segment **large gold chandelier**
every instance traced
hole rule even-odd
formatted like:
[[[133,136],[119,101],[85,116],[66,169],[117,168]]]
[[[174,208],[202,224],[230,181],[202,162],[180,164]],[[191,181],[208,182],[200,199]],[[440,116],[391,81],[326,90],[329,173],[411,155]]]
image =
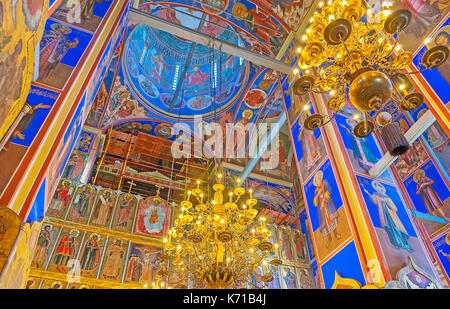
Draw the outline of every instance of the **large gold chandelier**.
[[[412,63],[413,57],[411,52],[403,50],[398,43],[399,33],[407,27],[411,19],[411,11],[404,9],[390,12],[392,4],[386,1],[382,3],[380,11],[376,14],[370,9],[364,10],[360,0],[332,0],[319,3],[319,10],[314,13],[305,34],[300,38],[306,45],[297,49],[299,56],[298,64],[303,74],[294,84],[294,94],[303,95],[312,92],[330,94],[327,104],[333,115],[312,114],[305,108],[309,116],[304,123],[306,129],[314,130],[331,121],[339,110],[344,108],[346,97],[359,112],[354,116],[358,123],[354,128],[353,132],[356,137],[366,137],[374,131],[374,122],[368,112],[380,110],[388,102],[393,101],[401,109],[407,111],[417,109],[423,102],[423,95],[417,92],[408,93],[403,84],[396,90],[391,81],[394,76],[401,74],[414,74],[439,66],[447,59],[449,51],[445,46],[430,47],[428,38],[425,42],[428,49],[423,56],[417,72],[401,72]],[[384,126],[391,121],[390,114],[380,113],[376,120],[379,125]]]
[[[186,199],[180,204],[181,211],[174,223],[174,227],[169,232],[169,237],[165,239],[162,251],[158,258],[163,262],[163,267],[158,273],[161,280],[166,281],[168,286],[179,288],[187,288],[188,281],[197,286],[205,286],[211,289],[222,289],[234,287],[256,287],[251,278],[258,280],[257,285],[267,287],[269,282],[274,279],[273,275],[277,268],[282,262],[277,257],[277,245],[270,242],[271,231],[265,217],[261,216],[257,220],[258,211],[254,208],[257,204],[257,200],[252,197],[252,190],[243,188],[238,178],[236,188],[226,188],[224,178],[219,172],[215,178],[215,182],[212,187],[213,191],[210,196],[200,187],[201,181],[197,180],[197,187],[187,192]],[[256,276],[257,268],[263,270]]]

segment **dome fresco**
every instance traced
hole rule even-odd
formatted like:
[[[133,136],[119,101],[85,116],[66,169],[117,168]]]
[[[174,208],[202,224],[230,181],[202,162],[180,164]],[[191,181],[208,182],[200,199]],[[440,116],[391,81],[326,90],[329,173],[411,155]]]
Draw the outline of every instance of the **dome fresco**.
[[[196,44],[185,75],[184,85],[178,85],[181,80],[193,43],[177,36],[141,24],[136,26],[129,33],[126,43],[122,68],[127,83],[131,91],[142,105],[160,115],[173,119],[179,118],[186,120],[193,119],[194,115],[201,115],[207,118],[213,114],[214,109],[219,112],[228,108],[240,97],[246,85],[249,74],[249,65],[241,58],[229,55],[200,44]],[[219,39],[238,45],[242,45],[238,36],[233,30],[230,24],[225,23],[220,26],[209,24],[210,19],[215,18],[205,14],[205,23],[201,26]],[[200,24],[201,12],[188,13],[198,18],[182,14],[183,11],[173,11],[173,16],[164,11],[170,9],[164,8],[156,11],[155,15],[161,15],[193,29],[198,28]],[[176,88],[180,88],[177,97],[177,101],[170,111]]]

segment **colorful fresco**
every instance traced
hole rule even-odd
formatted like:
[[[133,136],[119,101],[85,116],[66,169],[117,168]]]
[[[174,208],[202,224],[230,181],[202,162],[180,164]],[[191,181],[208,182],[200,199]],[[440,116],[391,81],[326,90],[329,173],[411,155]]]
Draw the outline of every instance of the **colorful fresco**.
[[[374,227],[387,264],[392,277],[399,269],[407,264],[407,256],[412,257],[419,266],[430,272],[431,267],[423,250],[415,230],[405,207],[396,187],[381,182],[377,180],[368,179],[360,176],[356,176],[362,192],[367,209]]]
[[[32,266],[39,269],[43,269],[47,263],[51,255],[51,250],[54,244],[59,231],[59,227],[54,227],[53,225],[48,223],[44,223],[40,232],[37,243],[32,260]]]
[[[365,285],[366,281],[359,258],[354,241],[352,241],[321,266],[321,270],[323,279],[324,289],[330,289],[333,285],[335,281],[335,274],[337,273],[341,276],[347,278],[351,278],[356,280],[363,285]]]
[[[121,239],[109,238],[107,248],[105,252],[104,260],[102,264],[102,268],[100,278],[108,280],[119,281],[121,280],[121,276],[124,270],[124,266],[127,250],[127,242],[125,242]]]
[[[85,154],[79,151],[75,150],[73,150],[66,164],[66,166],[61,176],[63,178],[65,178],[71,180],[75,183],[78,183],[82,173],[84,169],[87,162],[87,154]]]
[[[447,233],[441,236],[432,242],[432,244],[435,250],[441,264],[446,274],[447,278],[450,278],[450,233],[447,232]]]
[[[429,157],[421,140],[419,139],[414,142],[408,150],[407,152],[399,156],[394,163],[395,168],[396,167],[397,171],[402,179],[410,175],[416,169],[424,163]],[[403,115],[402,117],[398,118],[397,122],[403,134],[407,132],[410,127],[410,125]]]
[[[321,129],[312,131],[304,128],[303,124],[308,115],[306,112],[301,113],[299,118],[292,127],[291,130],[294,146],[302,181],[305,183],[307,181],[314,171],[323,161],[326,158],[327,154]]]
[[[311,226],[319,260],[323,260],[327,256],[341,244],[351,237],[351,230],[348,221],[347,216],[340,192],[335,178],[333,169],[329,160],[327,160],[304,186],[305,196],[311,222]]]
[[[27,101],[31,108],[23,117],[15,129],[10,142],[13,143],[29,147],[42,125],[59,95],[58,93],[32,85],[28,96]]]
[[[224,110],[235,101],[245,85],[240,78],[248,75],[248,64],[242,63],[242,60],[234,56],[230,56],[202,45],[195,45],[190,65],[185,72],[185,54],[189,54],[192,44],[168,33],[141,24],[130,29],[124,53],[124,59],[122,67],[125,78],[129,83],[131,92],[145,107],[155,113],[174,119],[180,118],[192,120],[194,115],[212,116],[210,107],[213,100],[216,107],[216,113]],[[180,75],[185,73],[185,81],[182,93],[178,93],[178,101],[173,103],[173,96],[176,91]],[[237,44],[239,40],[235,33],[228,32],[226,40]],[[155,14],[162,14],[165,9],[155,7]],[[183,23],[184,15],[177,12],[177,15]]]
[[[103,128],[119,120],[125,120],[129,118],[141,117],[146,115],[147,113],[146,109],[136,100],[132,97],[127,86],[123,84],[121,75],[118,75],[115,80],[114,85],[109,103],[104,115],[103,120],[101,127]]]
[[[29,90],[33,76],[35,57],[35,51],[41,38],[49,5],[48,0],[28,1],[10,1],[2,0],[0,3],[0,72],[2,72],[0,79],[0,89],[2,89],[0,96],[0,140],[1,140],[20,112],[25,103],[27,94]]]
[[[170,218],[172,210],[170,206],[167,206],[166,201],[165,201],[157,195],[157,196],[147,198],[140,202],[138,213],[137,221],[135,231],[136,233],[154,236],[161,236],[165,235],[169,227]]]
[[[135,213],[137,208],[138,200],[133,195],[129,194],[122,194],[119,198],[115,212],[114,219],[113,219],[111,228],[124,231],[126,232],[130,232],[134,221]]]
[[[93,75],[92,79],[87,87],[86,94],[86,101],[87,106],[85,110],[86,112],[90,110],[93,99],[96,97],[100,87],[101,87],[101,83],[107,73],[108,67],[111,67],[111,62],[114,57],[117,59],[122,50],[122,46],[121,43],[125,28],[127,10],[125,10],[121,17],[117,26],[110,39],[108,44],[105,49],[97,67]],[[87,114],[83,116],[83,120],[86,120]]]
[[[314,3],[314,0],[296,1],[279,1],[253,0],[248,0],[258,6],[262,7],[273,12],[293,31],[297,31],[301,24],[305,21],[309,11]]]
[[[101,257],[103,253],[105,241],[105,237],[96,233],[86,234],[85,240],[80,253],[79,259],[80,275],[87,278],[92,277],[96,277],[98,269],[100,265],[101,261]]]
[[[277,239],[279,243],[279,256],[283,261],[284,264],[294,261],[294,252],[295,250],[292,241],[292,229],[285,227],[278,227],[276,231]]]
[[[280,266],[279,269],[281,280],[281,288],[284,289],[299,289],[299,283],[295,267],[289,266]]]
[[[295,202],[293,199],[293,191],[291,187],[275,184],[267,181],[263,181],[252,178],[247,178],[247,187],[253,189],[252,197],[263,203],[269,204],[271,209],[281,213],[288,214],[293,209],[295,209]]]
[[[431,160],[414,172],[414,174],[405,180],[403,183],[416,210],[423,213],[442,218],[448,221],[450,220],[450,193],[448,187]],[[434,230],[440,226],[424,224],[430,234],[434,232]]]
[[[358,122],[352,118],[345,117],[338,114],[335,116],[335,120],[340,133],[354,171],[363,174],[368,174],[368,172],[380,158],[384,155],[381,153],[373,135],[363,138],[356,137],[353,133],[354,126],[356,126]],[[383,180],[392,182],[393,181],[387,170],[382,175],[378,176]]]
[[[84,32],[49,19],[46,24],[44,33],[40,45],[39,72],[39,77],[37,82],[59,89],[63,89],[68,79],[72,73],[75,67],[79,62],[81,57],[86,50],[92,38],[92,34]]]
[[[99,191],[96,197],[96,201],[95,201],[90,220],[90,224],[104,227],[108,227],[112,217],[117,198],[117,194],[110,189],[104,189],[106,190]]]
[[[154,282],[156,274],[160,270],[162,266],[161,261],[156,257],[161,253],[161,249],[147,245],[137,244],[131,244],[131,249],[130,254],[127,265],[125,281],[128,282],[145,283],[149,283]]]
[[[98,88],[97,93],[92,103],[90,111],[86,120],[85,124],[94,127],[98,127],[100,123],[101,119],[106,107],[108,98],[112,88],[121,57],[121,51],[124,46],[120,45],[114,54],[110,62],[109,67],[103,80]]]
[[[436,120],[422,135],[424,139],[429,146],[436,158],[439,162],[442,168],[447,174],[450,178],[450,140],[444,130]],[[428,111],[428,109],[424,103],[418,110],[413,112],[412,116],[416,121],[424,115],[424,113]]]
[[[58,218],[64,218],[67,210],[70,206],[71,200],[76,190],[76,188],[72,181],[67,179],[62,179],[59,184],[51,201],[50,202],[46,215]]]
[[[412,18],[407,28],[403,30],[399,37],[399,42],[404,49],[413,51],[419,47],[420,43],[424,41],[427,36],[439,23],[446,15],[449,10],[448,4],[445,0],[437,1],[422,1],[418,2],[414,0],[395,0],[393,3],[393,9],[409,9],[412,13]]]
[[[244,46],[253,49],[258,52],[266,53],[271,53],[277,55],[288,35],[288,29],[275,14],[270,8],[273,6],[264,1],[264,4],[245,1],[236,4],[225,1],[182,1],[185,6],[177,6],[177,4],[167,5],[169,3],[159,4],[156,2],[149,2],[141,0],[139,8],[149,13],[151,13],[175,23],[181,24],[192,29],[197,29],[199,22],[199,18],[204,11],[208,19],[211,23],[206,24],[201,30],[205,33],[212,36],[227,35],[232,35],[230,31],[223,30],[224,26],[235,28],[242,39]],[[193,18],[189,15],[196,15],[197,18]],[[190,12],[191,14],[183,14],[183,12]],[[293,10],[295,8],[290,8],[289,11]],[[286,7],[283,3],[282,8]]]
[[[449,103],[450,99],[450,94],[446,90],[450,82],[450,64],[447,60],[441,66],[422,72],[422,75],[424,78],[433,89],[433,90],[438,96],[445,105]],[[421,61],[423,54],[430,48],[437,46],[449,46],[450,30],[450,18],[447,19],[436,31],[430,38],[431,40],[430,47],[424,46],[420,49],[413,59],[413,63],[417,66]],[[448,11],[448,8],[445,9]]]
[[[78,27],[91,32],[95,32],[103,18],[106,14],[113,1],[111,0],[89,0],[85,1],[81,0],[63,0],[59,6],[52,15],[51,18],[56,19],[61,21]]]
[[[79,138],[77,150],[84,153],[89,153],[94,140],[97,135],[94,133],[89,132],[84,130],[83,129],[81,135],[80,133],[80,138]]]
[[[94,202],[96,194],[96,189],[91,185],[85,185],[78,187],[67,216],[67,220],[70,220],[76,222],[82,223],[86,223]]]
[[[62,229],[62,230],[56,242],[55,243],[56,245],[53,251],[52,257],[47,268],[48,270],[53,271],[64,273],[68,273],[71,269],[76,267],[77,263],[76,262],[77,257],[80,250],[82,239],[84,235],[80,233],[80,230],[74,229]]]

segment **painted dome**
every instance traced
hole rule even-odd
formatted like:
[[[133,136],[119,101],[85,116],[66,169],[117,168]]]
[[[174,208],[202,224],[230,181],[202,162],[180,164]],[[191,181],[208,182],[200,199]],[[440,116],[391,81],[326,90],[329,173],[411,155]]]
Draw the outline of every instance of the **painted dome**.
[[[245,87],[248,77],[249,66],[243,59],[217,51],[200,44],[196,44],[185,75],[184,84],[179,85],[193,43],[182,38],[150,27],[146,25],[139,24],[132,30],[127,39],[123,65],[125,76],[130,89],[141,103],[158,114],[174,119],[193,120],[194,115],[201,115],[205,118],[212,117],[214,105],[217,113],[230,107],[238,98]],[[227,22],[216,17],[207,15],[197,11],[189,12],[190,15],[181,14],[183,7],[170,12],[171,8],[163,8],[152,13],[166,19],[172,19],[176,22],[193,29],[201,27],[203,32],[220,39],[237,45],[241,45],[240,39]],[[179,87],[176,101],[171,111],[172,100]],[[204,23],[200,25],[202,14],[205,19]]]

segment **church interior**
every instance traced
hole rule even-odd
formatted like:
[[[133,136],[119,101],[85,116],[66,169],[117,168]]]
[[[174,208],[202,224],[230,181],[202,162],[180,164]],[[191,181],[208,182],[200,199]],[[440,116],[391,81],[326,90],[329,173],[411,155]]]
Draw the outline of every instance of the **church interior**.
[[[449,69],[450,5],[448,0],[153,0],[0,0],[0,289],[446,289],[450,288],[450,154]]]

